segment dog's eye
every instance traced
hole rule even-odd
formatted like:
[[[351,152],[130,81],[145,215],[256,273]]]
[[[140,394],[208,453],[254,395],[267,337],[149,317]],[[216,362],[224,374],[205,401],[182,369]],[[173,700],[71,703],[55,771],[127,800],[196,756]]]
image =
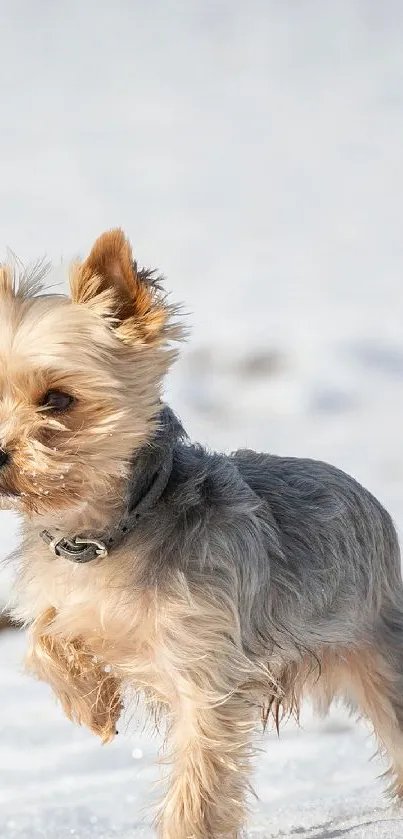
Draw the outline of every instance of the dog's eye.
[[[61,413],[69,410],[76,401],[74,397],[64,392],[56,390],[49,390],[44,396],[41,402],[41,407],[48,410],[50,412],[57,413]]]

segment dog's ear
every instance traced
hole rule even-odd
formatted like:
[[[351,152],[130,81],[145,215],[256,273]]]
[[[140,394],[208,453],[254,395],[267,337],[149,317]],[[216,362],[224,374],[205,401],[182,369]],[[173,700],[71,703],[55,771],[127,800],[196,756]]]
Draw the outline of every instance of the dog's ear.
[[[92,306],[98,313],[107,318],[119,338],[126,343],[160,343],[170,337],[167,332],[172,309],[165,301],[153,272],[137,269],[137,265],[133,258],[130,244],[121,229],[115,229],[102,234],[94,244],[88,257],[84,262],[73,267],[70,277],[71,298],[73,302]]]

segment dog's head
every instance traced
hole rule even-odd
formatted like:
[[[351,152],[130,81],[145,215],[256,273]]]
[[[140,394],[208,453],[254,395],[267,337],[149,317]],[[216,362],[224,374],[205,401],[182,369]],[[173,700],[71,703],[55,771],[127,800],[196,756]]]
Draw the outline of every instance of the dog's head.
[[[180,337],[180,327],[174,323],[174,310],[167,303],[158,283],[150,272],[137,269],[128,241],[120,230],[114,230],[99,237],[85,262],[73,265],[70,277],[71,297],[37,293],[33,283],[22,280],[17,285],[12,267],[0,266],[0,502],[30,515],[56,513],[93,501],[99,502],[117,492],[126,475],[133,451],[149,438],[155,427],[163,377],[175,355],[169,344]]]

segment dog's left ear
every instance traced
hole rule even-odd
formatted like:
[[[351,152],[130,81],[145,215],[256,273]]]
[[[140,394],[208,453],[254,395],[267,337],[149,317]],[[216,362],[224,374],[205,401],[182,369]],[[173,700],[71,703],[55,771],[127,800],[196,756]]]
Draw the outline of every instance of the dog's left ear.
[[[70,278],[71,297],[73,302],[92,306],[100,314],[108,318],[118,337],[126,343],[160,343],[172,337],[167,334],[172,310],[165,302],[158,284],[153,278],[153,273],[145,270],[138,271],[136,263],[133,259],[131,247],[122,230],[115,229],[102,234],[94,244],[88,257],[82,264],[74,266]]]

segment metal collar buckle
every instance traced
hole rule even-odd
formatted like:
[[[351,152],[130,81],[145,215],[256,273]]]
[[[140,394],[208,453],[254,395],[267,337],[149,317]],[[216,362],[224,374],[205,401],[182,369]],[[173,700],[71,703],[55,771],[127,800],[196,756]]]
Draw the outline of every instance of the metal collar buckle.
[[[79,546],[84,550],[92,546],[95,548],[95,552],[98,558],[102,558],[108,556],[108,551],[106,545],[102,541],[92,538],[88,538],[86,539],[75,536],[72,544]]]
[[[52,554],[56,556],[62,556],[72,561],[79,563],[85,563],[98,558],[102,558],[108,556],[108,551],[106,546],[102,541],[92,538],[84,538],[77,536],[70,539],[62,536],[53,537],[46,531],[42,531],[41,536],[48,546]]]

